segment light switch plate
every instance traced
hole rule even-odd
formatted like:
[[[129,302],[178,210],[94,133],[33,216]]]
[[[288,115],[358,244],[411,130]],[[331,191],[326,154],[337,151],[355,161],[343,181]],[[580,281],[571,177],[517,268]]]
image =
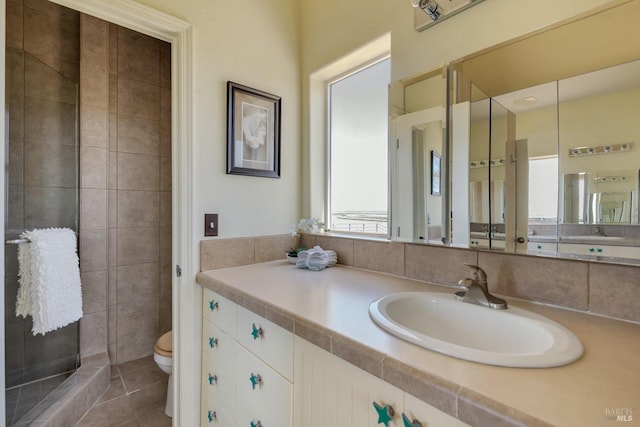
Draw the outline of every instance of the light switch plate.
[[[218,236],[219,225],[218,218],[218,214],[204,214],[204,236]]]

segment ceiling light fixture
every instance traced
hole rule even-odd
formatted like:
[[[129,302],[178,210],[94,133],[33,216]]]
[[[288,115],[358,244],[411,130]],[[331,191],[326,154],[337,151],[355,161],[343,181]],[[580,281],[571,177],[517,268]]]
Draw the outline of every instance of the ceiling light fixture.
[[[513,105],[520,107],[529,106],[533,105],[537,103],[537,98],[534,96],[526,96],[528,97],[519,98],[513,101]]]

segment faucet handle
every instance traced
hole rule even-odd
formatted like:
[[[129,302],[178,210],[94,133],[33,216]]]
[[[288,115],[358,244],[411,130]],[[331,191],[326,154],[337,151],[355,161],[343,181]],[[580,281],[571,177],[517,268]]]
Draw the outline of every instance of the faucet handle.
[[[473,270],[472,277],[472,278],[480,284],[486,284],[487,282],[487,275],[485,271],[480,267],[479,266],[465,263],[464,265],[465,265],[472,269]]]

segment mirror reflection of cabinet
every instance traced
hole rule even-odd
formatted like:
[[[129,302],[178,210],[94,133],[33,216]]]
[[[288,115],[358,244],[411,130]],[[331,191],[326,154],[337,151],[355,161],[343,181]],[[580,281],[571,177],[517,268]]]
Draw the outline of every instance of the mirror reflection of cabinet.
[[[446,69],[439,69],[392,84],[390,88],[391,133],[389,150],[390,158],[391,192],[391,236],[392,240],[419,242],[442,245],[447,233],[446,208],[445,200],[448,196],[445,137],[446,133]]]
[[[638,169],[640,154],[636,146],[640,130],[640,65],[637,41],[640,33],[632,16],[640,14],[640,1],[636,0],[595,12],[590,16],[557,26],[452,63],[452,80],[457,82],[452,109],[469,101],[472,109],[469,122],[470,146],[469,198],[470,246],[474,246],[482,232],[486,233],[490,248],[502,250],[503,238],[505,251],[552,255],[565,249],[566,241],[577,237],[616,240],[611,246],[638,246],[640,233],[638,229]],[[473,113],[482,103],[490,118],[476,122]],[[494,198],[501,192],[493,190],[504,172],[504,201]],[[484,139],[490,141],[483,153],[474,153],[475,142]],[[504,205],[504,233],[491,233],[501,222],[498,213]],[[506,137],[499,137],[501,117],[507,117]],[[629,251],[607,250],[609,258],[620,258]],[[479,101],[473,98],[479,92],[486,92],[486,99]],[[455,113],[451,129],[460,128]],[[474,170],[487,163],[489,171]],[[453,139],[454,165],[457,140]],[[452,233],[455,238],[457,226],[454,220]],[[459,195],[453,192],[453,206]],[[593,228],[597,223],[608,226]],[[601,50],[593,43],[607,47]],[[504,166],[497,162],[504,158]]]
[[[445,105],[447,90],[449,122],[445,126],[443,154],[442,235],[446,244],[459,247],[478,247],[548,256],[574,256],[565,250],[565,245],[582,243],[598,249],[591,241],[609,240],[610,246],[623,247],[640,246],[638,191],[640,156],[640,98],[640,27],[636,24],[640,11],[640,0],[618,2],[450,63],[447,79],[440,70],[396,83],[390,88],[391,118]],[[405,218],[416,228],[415,216],[424,217],[416,208],[416,184],[405,182],[396,193],[399,177],[392,174],[392,217]],[[640,262],[623,250],[608,251],[609,256],[595,257],[616,262]],[[422,241],[423,231],[403,236],[394,229],[390,237]],[[624,64],[630,68],[620,72],[611,67]],[[394,136],[389,150],[393,158],[396,142]],[[429,185],[425,181],[424,198],[429,196]]]

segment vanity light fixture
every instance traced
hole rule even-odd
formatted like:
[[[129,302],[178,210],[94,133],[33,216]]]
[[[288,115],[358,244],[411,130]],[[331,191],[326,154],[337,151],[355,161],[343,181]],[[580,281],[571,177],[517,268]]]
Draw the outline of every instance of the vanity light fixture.
[[[423,10],[432,20],[432,21],[436,21],[441,15],[441,13],[438,9],[438,5],[435,1],[431,0],[412,0],[412,5]]]
[[[411,0],[411,3],[414,8],[414,27],[416,31],[422,31],[430,26],[442,21],[473,6],[482,2],[484,0]]]
[[[629,142],[630,143],[610,144],[595,146],[586,146],[570,148],[569,151],[569,157],[578,157],[580,156],[591,155],[610,154],[624,152],[633,150],[633,143]]]
[[[469,164],[470,168],[480,168],[490,166],[504,166],[506,162],[507,161],[503,158],[495,158],[497,159],[483,160],[475,160],[470,162]]]

